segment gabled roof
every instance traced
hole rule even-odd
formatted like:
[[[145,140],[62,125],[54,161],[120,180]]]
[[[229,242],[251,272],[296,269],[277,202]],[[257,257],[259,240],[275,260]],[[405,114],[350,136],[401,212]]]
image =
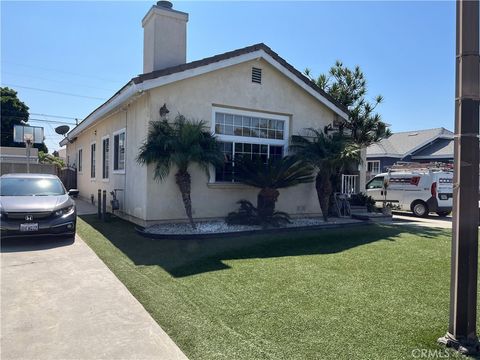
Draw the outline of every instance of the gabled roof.
[[[412,155],[412,159],[419,159],[452,158],[453,160],[454,154],[454,139],[452,138],[450,139],[438,139],[432,143],[417,151]]]
[[[348,109],[320,88],[311,80],[296,69],[266,45],[262,43],[254,45],[221,54],[195,61],[140,75],[132,79],[118,91],[108,100],[92,112],[77,126],[69,132],[67,138],[60,142],[61,146],[66,145],[69,139],[73,139],[80,133],[102,117],[112,112],[137,94],[150,89],[170,83],[181,80],[240,63],[258,58],[262,58],[273,66],[341,117],[347,120],[348,116]]]
[[[388,139],[384,139],[378,143],[370,145],[367,149],[367,157],[387,157],[404,158],[405,156],[412,155],[414,152],[423,148],[437,139],[453,139],[453,133],[450,131],[442,127],[443,128],[438,128],[414,131],[393,133]]]
[[[145,81],[188,70],[207,65],[257,51],[262,50],[268,54],[282,65],[307,85],[334,104],[340,109],[347,113],[348,111],[347,107],[340,103],[319,87],[313,81],[296,69],[264,43],[259,43],[253,45],[232,51],[227,52],[210,57],[180,65],[140,75],[132,79],[134,83],[138,84]]]

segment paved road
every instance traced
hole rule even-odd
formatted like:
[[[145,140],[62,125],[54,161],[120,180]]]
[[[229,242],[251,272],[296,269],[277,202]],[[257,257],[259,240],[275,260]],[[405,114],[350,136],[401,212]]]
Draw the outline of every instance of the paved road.
[[[396,224],[402,225],[406,224],[422,226],[428,227],[447,228],[452,228],[452,220],[451,216],[444,217],[440,217],[436,215],[430,215],[425,218],[420,218],[416,217],[411,214],[407,213],[394,213],[393,218],[393,223]]]
[[[1,270],[1,358],[6,359],[137,359],[186,359],[186,357],[124,286],[84,242],[78,236],[74,243],[60,240],[18,241],[2,241]]]

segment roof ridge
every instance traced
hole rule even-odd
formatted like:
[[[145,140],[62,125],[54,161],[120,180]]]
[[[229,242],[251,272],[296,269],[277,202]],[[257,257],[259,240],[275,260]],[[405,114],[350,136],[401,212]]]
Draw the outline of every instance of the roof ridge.
[[[423,132],[437,130],[442,130],[442,129],[447,131],[451,132],[451,131],[443,127],[438,127],[434,128],[424,129],[417,130],[413,130],[403,131],[395,132],[391,135],[400,134],[415,132]]]

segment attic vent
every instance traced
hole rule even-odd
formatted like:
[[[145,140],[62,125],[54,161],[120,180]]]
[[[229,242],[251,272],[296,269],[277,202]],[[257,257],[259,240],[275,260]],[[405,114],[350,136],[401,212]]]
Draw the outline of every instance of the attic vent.
[[[262,69],[258,68],[252,67],[252,82],[255,83],[261,84],[262,78]]]
[[[407,135],[409,136],[417,136],[418,134],[418,132],[414,133],[411,133]]]

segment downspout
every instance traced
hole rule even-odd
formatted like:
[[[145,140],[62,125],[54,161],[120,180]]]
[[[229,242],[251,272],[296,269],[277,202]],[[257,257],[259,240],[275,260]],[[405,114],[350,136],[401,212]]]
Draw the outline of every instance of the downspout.
[[[126,197],[127,183],[127,155],[128,151],[125,151],[125,157],[124,161],[125,165],[124,180],[124,189],[123,193],[124,201],[124,207],[123,211],[125,215],[126,212],[126,203],[127,195]],[[129,104],[125,109],[125,148],[127,144],[128,130],[127,132],[128,118],[128,108]]]

